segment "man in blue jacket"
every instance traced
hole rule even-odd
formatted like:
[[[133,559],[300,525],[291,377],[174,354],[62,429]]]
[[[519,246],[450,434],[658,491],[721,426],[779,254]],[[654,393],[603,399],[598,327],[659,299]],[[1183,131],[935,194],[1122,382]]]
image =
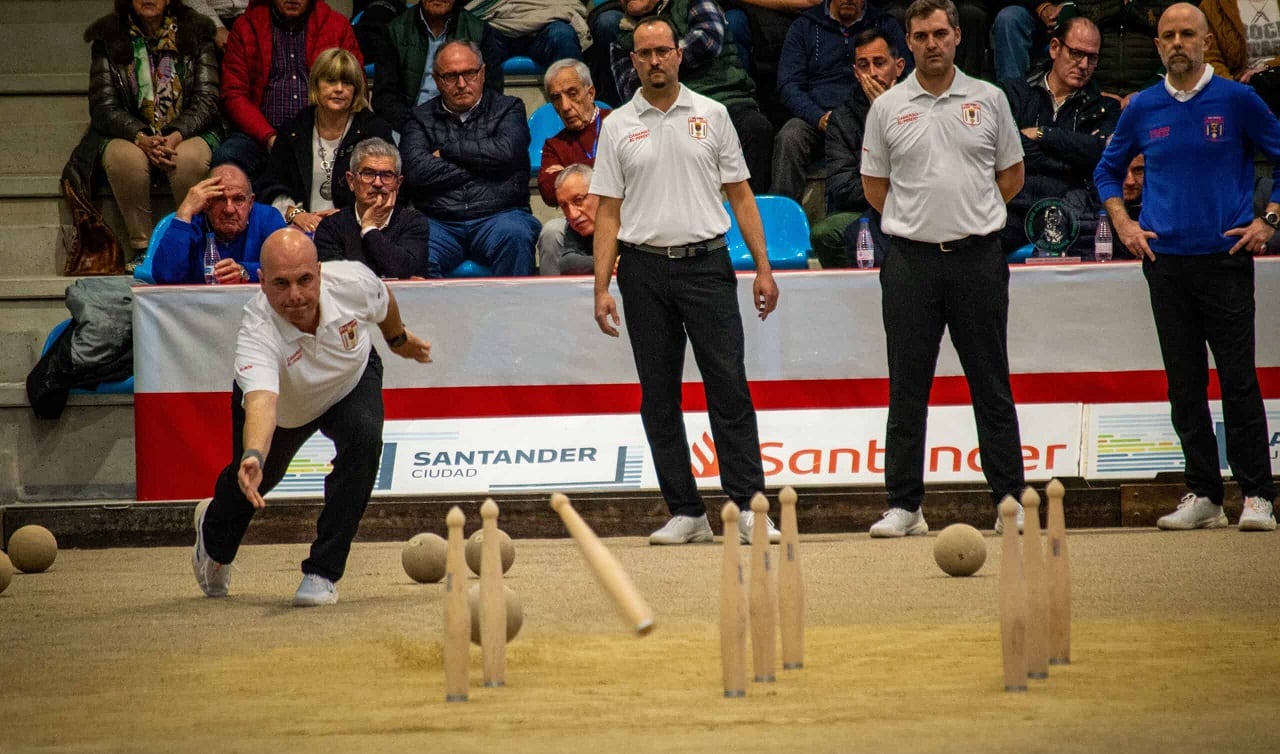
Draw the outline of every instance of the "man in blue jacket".
[[[1166,79],[1131,98],[1093,176],[1121,242],[1142,259],[1168,384],[1172,423],[1184,452],[1187,492],[1177,510],[1159,519],[1159,528],[1181,530],[1227,526],[1218,443],[1206,393],[1209,381],[1207,350],[1212,349],[1221,387],[1227,461],[1245,499],[1239,527],[1240,531],[1272,531],[1276,526],[1273,510],[1275,491],[1270,458],[1270,437],[1255,366],[1254,254],[1263,252],[1280,224],[1280,179],[1276,182],[1262,218],[1253,216],[1254,147],[1280,166],[1280,123],[1252,88],[1215,75],[1203,61],[1209,33],[1205,15],[1192,4],[1179,3],[1169,7],[1159,19],[1156,43],[1168,74]],[[1141,213],[1135,222],[1126,210],[1121,184],[1133,155],[1144,154],[1146,174]]]
[[[212,235],[221,259],[213,269],[216,282],[222,284],[254,282],[258,280],[259,257],[262,244],[270,234],[286,226],[283,219],[273,207],[255,202],[247,174],[235,164],[227,163],[213,168],[209,178],[197,184],[189,191],[156,247],[152,261],[152,274],[157,284],[199,284],[205,282],[203,262],[208,236]]]
[[[771,193],[787,196],[800,202],[805,185],[805,174],[812,158],[822,154],[825,133],[832,111],[846,101],[857,82],[853,73],[855,55],[854,40],[864,29],[880,29],[895,50],[907,50],[899,21],[861,0],[826,0],[800,14],[789,28],[778,65],[778,90],[783,103],[792,116],[778,132],[774,143]],[[912,67],[910,52],[905,54],[908,72]]]
[[[472,42],[450,41],[438,50],[432,70],[441,94],[414,108],[405,125],[401,141],[406,193],[416,208],[430,219],[428,277],[444,277],[468,258],[491,269],[496,276],[526,276],[534,272],[534,247],[541,225],[529,210],[530,165],[528,155],[530,137],[522,100],[484,89],[485,69],[479,48]]]

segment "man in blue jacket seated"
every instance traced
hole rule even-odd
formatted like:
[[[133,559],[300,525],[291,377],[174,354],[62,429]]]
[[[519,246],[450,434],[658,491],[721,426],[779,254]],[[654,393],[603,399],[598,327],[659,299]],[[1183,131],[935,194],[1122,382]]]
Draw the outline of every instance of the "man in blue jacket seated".
[[[207,235],[211,233],[215,241],[220,259],[214,269],[217,284],[226,284],[258,281],[260,247],[269,235],[286,226],[280,213],[271,206],[255,203],[249,180],[243,170],[232,164],[223,164],[212,169],[209,178],[191,188],[156,247],[152,262],[153,277],[158,284],[197,284],[205,282],[203,264]]]
[[[415,207],[430,219],[428,277],[444,277],[468,258],[491,269],[498,276],[526,276],[534,272],[534,246],[542,224],[530,212],[530,164],[528,154],[530,135],[522,100],[484,89],[485,69],[478,46],[468,42],[450,41],[438,50],[432,70],[441,94],[414,108],[403,130],[401,147],[404,163],[405,190]]]

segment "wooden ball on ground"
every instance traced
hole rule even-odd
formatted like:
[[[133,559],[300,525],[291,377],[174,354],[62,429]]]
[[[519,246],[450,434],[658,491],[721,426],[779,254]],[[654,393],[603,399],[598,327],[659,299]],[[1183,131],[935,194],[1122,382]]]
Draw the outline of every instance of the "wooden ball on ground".
[[[507,642],[513,640],[519,632],[523,623],[522,603],[518,595],[511,589],[504,584],[503,588],[506,605],[507,626],[506,637]],[[473,584],[468,590],[468,602],[471,619],[471,642],[477,646],[481,645],[479,602],[480,584]]]
[[[934,545],[933,552],[936,563],[947,574],[953,576],[970,576],[977,572],[985,562],[987,552],[985,540],[977,529],[967,524],[952,524],[943,529]]]
[[[54,563],[57,553],[57,541],[53,534],[46,528],[36,525],[26,525],[13,532],[8,544],[8,555],[13,567],[25,573],[39,573],[45,571]]]
[[[13,567],[8,557],[2,552],[0,552],[0,593],[3,593],[11,582],[13,574]]]
[[[415,581],[421,583],[436,583],[443,579],[446,572],[447,543],[445,539],[433,533],[421,533],[412,537],[402,548],[402,565],[407,575]]]
[[[468,540],[465,546],[464,554],[467,565],[474,574],[479,575],[481,570],[483,530],[478,530]],[[515,558],[515,550],[511,537],[499,529],[500,550],[503,574],[510,570]]]

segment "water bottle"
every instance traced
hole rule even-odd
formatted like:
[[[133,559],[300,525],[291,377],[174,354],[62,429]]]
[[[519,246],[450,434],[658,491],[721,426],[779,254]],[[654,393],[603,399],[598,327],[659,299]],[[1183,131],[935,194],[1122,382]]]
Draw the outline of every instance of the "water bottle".
[[[205,250],[203,256],[203,268],[204,280],[206,284],[219,284],[214,271],[216,266],[221,258],[218,251],[214,235],[211,233],[206,234],[206,241]]]
[[[856,254],[856,266],[860,269],[866,269],[873,268],[875,264],[874,257],[874,246],[869,224],[869,218],[863,216],[860,220],[860,227],[857,235]]]
[[[1109,262],[1113,259],[1112,233],[1106,210],[1099,211],[1099,213],[1094,242],[1094,261],[1099,262]]]

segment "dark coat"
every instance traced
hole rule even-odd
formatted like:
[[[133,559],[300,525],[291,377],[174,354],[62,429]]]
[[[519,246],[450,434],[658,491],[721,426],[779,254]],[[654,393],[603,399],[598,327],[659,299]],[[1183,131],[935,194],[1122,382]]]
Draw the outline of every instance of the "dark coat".
[[[430,231],[427,219],[413,207],[401,204],[393,211],[388,226],[382,230],[372,230],[362,238],[360,224],[352,206],[326,218],[317,227],[314,239],[320,261],[354,261],[363,263],[380,277],[404,279],[412,276],[427,277],[428,244]]]
[[[266,169],[254,188],[258,201],[270,205],[278,196],[287,195],[306,206],[311,198],[313,169],[312,135],[314,130],[316,105],[311,105],[303,110],[277,134],[277,139],[271,151]],[[367,109],[353,114],[351,125],[339,146],[333,169],[333,203],[338,209],[353,206],[355,199],[345,180],[345,174],[349,169],[351,152],[358,143],[368,138],[378,137],[392,143],[392,130],[389,124]]]
[[[512,209],[529,209],[530,164],[527,150],[531,141],[523,100],[485,90],[479,102],[465,123],[444,108],[441,96],[434,98],[412,110],[402,134],[401,151],[404,160],[405,190],[413,204],[428,217],[439,220],[469,220]],[[432,156],[438,149],[440,157]]]
[[[865,212],[868,207],[861,180],[860,165],[866,118],[871,104],[859,84],[853,87],[844,103],[832,111],[825,136],[826,174],[825,186],[826,212],[832,214],[839,212]]]

